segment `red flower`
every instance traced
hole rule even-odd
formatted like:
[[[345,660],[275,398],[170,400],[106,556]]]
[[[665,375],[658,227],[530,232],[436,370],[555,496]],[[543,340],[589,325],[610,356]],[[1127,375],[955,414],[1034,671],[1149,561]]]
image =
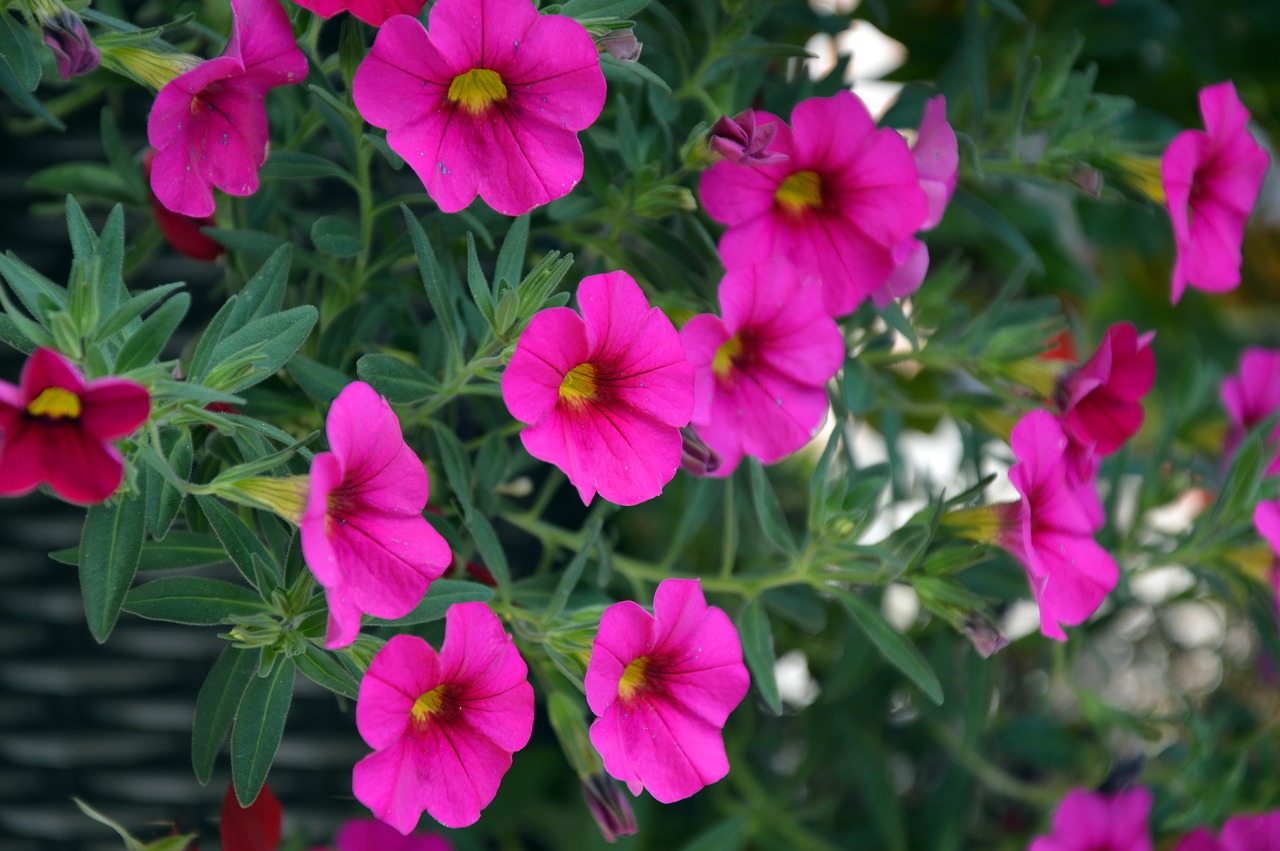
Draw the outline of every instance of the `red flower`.
[[[159,230],[172,247],[181,253],[196,260],[211,261],[225,253],[225,247],[202,232],[200,228],[215,226],[216,222],[212,215],[197,218],[174,212],[165,207],[156,196],[150,185],[152,165],[155,155],[155,150],[148,150],[143,159],[144,176],[147,183],[147,196]]]

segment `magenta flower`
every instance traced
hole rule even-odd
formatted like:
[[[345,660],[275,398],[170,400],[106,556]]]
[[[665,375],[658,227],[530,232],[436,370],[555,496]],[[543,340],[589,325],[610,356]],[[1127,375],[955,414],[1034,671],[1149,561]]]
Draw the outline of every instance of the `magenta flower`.
[[[164,85],[155,99],[148,122],[148,140],[156,150],[150,182],[157,199],[169,210],[196,218],[211,215],[214,211],[213,187],[240,197],[253,194],[258,188],[258,170],[267,158],[268,128],[264,100],[267,89],[302,82],[307,73],[307,60],[294,41],[289,20],[278,0],[232,0],[233,20],[232,33],[222,56],[203,62]]]
[[[381,821],[370,819],[347,821],[338,832],[335,838],[336,851],[452,851],[452,845],[441,836],[430,834],[420,834],[404,835]]]
[[[353,382],[342,391],[332,405],[326,421],[326,432],[331,451],[318,453],[311,463],[306,509],[299,523],[305,560],[325,592],[329,609],[328,648],[347,647],[358,635],[361,613],[392,619],[406,615],[418,604],[430,585],[452,562],[448,545],[421,515],[429,495],[429,479],[421,461],[404,440],[395,414],[385,400],[364,382]]]
[[[494,797],[515,751],[522,749],[530,738],[533,720],[533,691],[527,680],[527,667],[496,615],[484,603],[461,603],[448,609],[444,642],[438,655],[424,639],[409,635],[394,635],[373,659],[361,683],[356,711],[358,732],[375,751],[354,766],[353,792],[377,817],[406,835],[413,830],[424,810],[445,827],[457,828],[472,824]]]
[[[330,18],[344,11],[350,12],[356,18],[375,27],[380,25],[393,16],[401,14],[415,16],[420,13],[427,0],[294,0],[301,6],[326,19]]]
[[[1268,579],[1273,589],[1278,613],[1280,613],[1280,560],[1280,525],[1280,500],[1259,502],[1255,507],[1253,519],[1256,530],[1269,544],[1275,556],[1268,571]]]
[[[74,364],[52,350],[37,348],[23,367],[19,387],[0,380],[0,497],[27,494],[42,482],[48,484],[59,497],[72,502],[90,504],[104,501],[116,491],[123,478],[123,458],[109,441],[129,435],[145,422],[150,413],[150,397],[145,387],[125,379],[107,378],[86,381]]]
[[[1280,851],[1280,809],[1266,813],[1237,815],[1228,820],[1216,839],[1208,829],[1200,828],[1188,835],[1178,845],[1174,851]]]
[[[695,400],[692,422],[703,442],[723,459],[713,475],[729,476],[745,453],[772,464],[802,447],[822,422],[829,407],[825,383],[838,371],[846,356],[843,336],[835,322],[825,314],[820,284],[813,277],[803,281],[791,263],[777,259],[773,263],[731,268],[718,287],[723,319],[710,314],[695,316],[681,329],[680,338],[695,373]]]
[[[587,701],[593,713],[599,716],[590,729],[591,742],[602,757],[606,771],[638,795],[646,787],[658,802],[669,803],[688,797],[725,776],[729,769],[721,732],[729,714],[744,698],[750,683],[736,630],[723,610],[707,606],[698,580],[666,579],[656,589],[652,616],[630,600],[606,608],[593,647],[585,678]]]
[[[1249,348],[1242,356],[1238,373],[1223,380],[1220,394],[1231,418],[1231,422],[1224,448],[1226,454],[1231,456],[1249,431],[1280,409],[1280,350]],[[1266,471],[1267,476],[1280,473],[1280,456],[1272,460]],[[1280,425],[1269,437],[1268,446],[1273,452],[1280,439]]]
[[[516,216],[568,194],[582,177],[583,153],[576,134],[593,123],[603,107],[606,88],[595,43],[584,27],[566,16],[540,15],[528,0],[437,0],[429,14],[429,32],[414,18],[399,15],[388,20],[379,31],[372,50],[355,75],[352,92],[359,112],[369,123],[387,130],[387,142],[417,173],[430,196],[444,212],[457,212],[470,204],[477,194],[497,212]]]
[[[1038,410],[1025,415],[1015,427],[1010,440],[1016,461],[1009,471],[1010,481],[1022,496],[1020,502],[1005,506],[1004,526],[995,542],[1018,557],[1027,571],[1031,589],[1040,609],[1042,634],[1060,641],[1067,638],[1060,625],[1078,625],[1094,613],[1118,581],[1118,567],[1110,555],[1092,539],[1094,526],[1082,504],[1077,488],[1072,485],[1066,452],[1069,443],[1058,421],[1046,411]]]
[[[636,282],[623,271],[584,278],[576,295],[582,316],[565,307],[539,311],[523,332],[502,379],[503,398],[513,417],[532,426],[520,432],[522,441],[529,453],[562,469],[587,505],[597,492],[608,501],[623,505],[633,505],[658,495],[681,463],[681,428],[689,422],[694,402],[694,376],[674,327],[660,309],[651,308]]]
[[[1149,834],[1148,822],[1152,799],[1150,792],[1142,787],[1113,795],[1107,795],[1076,788],[1063,799],[1053,817],[1053,833],[1034,839],[1027,851],[1151,851],[1153,846]]]
[[[710,217],[727,226],[718,246],[727,269],[784,257],[794,263],[802,275],[821,278],[827,312],[836,317],[850,312],[888,280],[898,263],[893,249],[911,238],[926,218],[929,206],[910,153],[903,138],[893,129],[877,129],[864,104],[848,90],[827,98],[810,98],[794,107],[791,128],[769,113],[756,112],[756,125],[778,124],[770,150],[790,158],[780,164],[748,168],[723,160],[702,175],[699,194]]]
[[[1255,202],[1270,159],[1246,128],[1250,115],[1239,100],[1232,82],[1228,81],[1202,89],[1198,98],[1206,130],[1188,130],[1177,135],[1166,149],[1162,161],[1162,175],[1176,243],[1176,258],[1172,275],[1172,300],[1176,305],[1188,285],[1213,293],[1232,290],[1240,283],[1241,246],[1245,224]]]
[[[1096,352],[1079,368],[1062,376],[1058,389],[1064,431],[1073,442],[1093,447],[1101,456],[1114,453],[1141,427],[1144,416],[1141,400],[1152,388],[1155,376],[1155,357],[1150,347],[1154,331],[1139,336],[1135,327],[1128,322],[1111,325]]]

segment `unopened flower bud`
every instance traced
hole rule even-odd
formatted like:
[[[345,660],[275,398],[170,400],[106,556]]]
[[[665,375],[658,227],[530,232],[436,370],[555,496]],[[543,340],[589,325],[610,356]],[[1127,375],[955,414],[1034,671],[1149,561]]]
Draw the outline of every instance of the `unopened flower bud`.
[[[54,54],[59,74],[64,80],[93,71],[100,64],[100,53],[88,34],[80,17],[68,8],[59,0],[32,0],[30,8],[35,20],[40,27],[43,40]]]
[[[600,772],[585,780],[582,788],[585,800],[606,841],[612,843],[620,836],[634,835],[637,831],[637,824],[629,802],[622,792],[619,784]]]
[[[722,461],[721,457],[707,446],[698,436],[694,430],[683,426],[680,430],[682,438],[681,467],[687,472],[696,476],[705,476],[713,474],[719,467]]]
[[[777,132],[777,123],[771,123],[757,127],[754,110],[748,109],[732,119],[726,116],[719,118],[713,126],[708,136],[708,147],[714,153],[735,163],[753,166],[771,165],[790,159],[787,155],[766,150]]]
[[[984,658],[988,658],[1009,644],[1008,640],[995,626],[989,619],[979,613],[972,613],[960,629],[971,641],[976,651]]]
[[[171,81],[199,65],[203,60],[193,55],[172,51],[160,51],[142,47],[120,45],[104,47],[101,55],[102,63],[111,70],[158,91]]]
[[[610,30],[596,39],[597,46],[621,62],[630,63],[638,62],[643,46],[635,36],[633,27],[625,29]]]

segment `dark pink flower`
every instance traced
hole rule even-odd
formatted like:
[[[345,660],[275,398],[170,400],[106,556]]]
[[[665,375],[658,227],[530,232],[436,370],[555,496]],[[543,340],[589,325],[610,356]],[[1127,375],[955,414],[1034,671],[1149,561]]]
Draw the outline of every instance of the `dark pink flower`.
[[[417,834],[403,835],[395,829],[380,821],[368,819],[350,821],[344,824],[335,837],[336,851],[452,851],[452,845],[441,836],[430,834]]]
[[[724,160],[702,175],[699,194],[710,217],[727,226],[718,246],[727,269],[783,257],[791,261],[803,275],[821,278],[827,312],[836,317],[850,312],[888,280],[898,263],[893,249],[911,238],[926,218],[928,205],[914,162],[903,138],[893,129],[877,129],[864,104],[848,90],[828,98],[810,98],[794,107],[791,128],[768,113],[755,112],[756,125],[778,124],[770,150],[790,157],[781,164],[748,168]]]
[[[1062,641],[1067,638],[1060,625],[1078,625],[1094,613],[1118,581],[1118,567],[1110,555],[1093,540],[1094,526],[1082,504],[1068,470],[1068,440],[1056,418],[1041,409],[1025,415],[1014,428],[1010,441],[1016,461],[1009,470],[1010,481],[1022,496],[1021,501],[1005,508],[1005,524],[996,542],[1017,556],[1026,568],[1031,589],[1040,609],[1042,634]]]
[[[294,41],[289,19],[277,0],[232,0],[233,30],[223,56],[203,62],[166,84],[158,93],[148,120],[148,140],[156,150],[150,184],[159,201],[171,211],[198,218],[214,213],[213,187],[233,195],[250,195],[258,189],[258,171],[267,156],[268,126],[263,97],[269,88],[302,82],[307,73],[307,60]]]
[[[1213,293],[1232,290],[1240,283],[1241,249],[1244,227],[1256,199],[1270,159],[1246,128],[1250,115],[1238,98],[1233,83],[1228,81],[1201,89],[1199,100],[1206,131],[1188,130],[1177,135],[1166,149],[1162,161],[1162,175],[1176,243],[1176,258],[1172,275],[1172,300],[1176,305],[1188,285]]]
[[[145,387],[125,379],[107,378],[86,381],[75,365],[53,350],[39,348],[30,356],[22,370],[19,387],[0,381],[0,497],[25,494],[44,482],[59,496],[68,501],[87,504],[102,502],[116,491],[123,479],[123,461],[110,440],[129,435],[145,422],[150,412],[150,397]]]
[[[623,271],[584,278],[576,295],[582,316],[565,307],[539,311],[521,335],[502,379],[503,398],[513,417],[531,425],[520,434],[528,453],[562,469],[587,505],[597,492],[605,499],[621,505],[633,505],[658,495],[681,463],[681,428],[689,422],[694,400],[694,376],[674,327],[662,311],[649,305],[638,285]]]
[[[783,162],[789,158],[785,155],[767,149],[774,138],[780,123],[774,122],[756,125],[756,111],[748,109],[731,119],[727,116],[721,116],[712,127],[708,136],[708,148],[730,162],[756,166],[771,165]]]
[[[1115,453],[1140,427],[1144,417],[1141,400],[1152,388],[1155,376],[1155,357],[1150,347],[1154,331],[1139,336],[1135,327],[1128,322],[1111,325],[1096,352],[1079,368],[1064,375],[1058,384],[1064,430],[1071,441],[1091,447],[1100,455]]]
[[[683,799],[725,776],[729,769],[721,732],[730,712],[741,702],[750,684],[737,632],[724,611],[707,605],[698,580],[667,579],[660,583],[655,593],[653,616],[629,600],[605,609],[584,680],[589,707],[598,717],[590,729],[590,738],[610,775],[627,783],[633,795],[647,788],[656,800],[667,803]]]
[[[1091,792],[1081,789],[1072,790],[1061,802],[1053,817],[1053,833],[1034,839],[1027,851],[1152,851],[1148,822],[1152,801],[1151,793],[1142,787],[1113,795]]]
[[[1253,519],[1256,530],[1269,544],[1274,554],[1267,578],[1273,588],[1276,600],[1277,612],[1280,613],[1280,500],[1259,502],[1255,507]]]
[[[727,272],[718,289],[723,319],[710,314],[695,316],[681,329],[680,338],[695,373],[695,400],[692,422],[699,436],[722,460],[714,475],[730,475],[745,453],[771,464],[800,449],[812,436],[829,410],[826,382],[838,371],[846,356],[843,335],[824,309],[821,286],[814,277],[803,281],[793,266],[782,259],[770,263],[735,268]]]
[[[1280,409],[1280,350],[1249,348],[1242,356],[1238,373],[1223,380],[1221,390],[1223,402],[1231,418],[1231,422],[1224,446],[1225,453],[1230,456],[1249,431]],[[1272,460],[1266,471],[1267,476],[1280,473],[1280,456]],[[1280,438],[1280,425],[1269,437],[1268,445],[1273,453]]]
[[[427,0],[294,0],[301,6],[324,18],[330,18],[344,11],[350,12],[353,16],[373,26],[379,26],[393,16],[400,14],[414,16],[419,15]]]
[[[429,481],[424,465],[403,439],[398,419],[385,400],[363,381],[347,385],[331,406],[325,426],[331,451],[318,453],[311,463],[306,509],[299,523],[304,556],[317,581],[324,587],[329,609],[327,647],[347,647],[358,635],[361,613],[392,619],[406,615],[419,603],[430,585],[452,561],[448,545],[421,514],[429,496]]]
[[[257,797],[248,807],[241,807],[233,785],[229,783],[221,804],[219,836],[224,851],[277,851],[282,834],[283,814],[281,804],[267,785],[263,785]]]
[[[1188,835],[1178,845],[1174,851],[1280,851],[1280,809],[1264,813],[1235,815],[1228,820],[1216,839],[1209,830],[1201,828]]]
[[[593,123],[603,107],[606,87],[595,43],[583,25],[560,15],[540,15],[529,0],[437,0],[429,14],[429,32],[414,17],[396,16],[384,23],[366,60],[360,66],[353,83],[353,98],[364,119],[387,130],[387,143],[416,171],[431,198],[447,213],[467,207],[477,195],[498,212],[516,216],[569,193],[582,177],[583,153],[576,134]]]
[[[455,828],[471,825],[493,799],[516,751],[522,749],[530,738],[533,720],[533,691],[527,680],[527,667],[496,615],[483,602],[452,605],[447,613],[445,639],[438,655],[422,637],[394,635],[373,659],[361,683],[356,711],[358,731],[374,752],[355,765],[353,777],[354,795],[382,820],[406,835],[413,830],[424,810],[444,826]]]
[[[174,249],[191,258],[204,261],[213,261],[226,252],[225,247],[205,234],[200,228],[217,226],[213,215],[196,218],[173,212],[161,204],[149,184],[155,152],[148,149],[143,158],[144,177],[148,182],[147,195],[157,226],[165,238]],[[223,405],[227,409],[234,410],[224,403],[210,403]]]

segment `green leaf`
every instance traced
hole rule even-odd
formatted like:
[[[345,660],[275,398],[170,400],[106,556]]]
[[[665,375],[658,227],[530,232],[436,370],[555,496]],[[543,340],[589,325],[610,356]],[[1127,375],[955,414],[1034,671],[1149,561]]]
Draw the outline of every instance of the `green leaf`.
[[[195,774],[202,786],[208,783],[220,748],[230,729],[243,695],[258,666],[259,652],[227,646],[214,664],[201,688],[196,701],[193,726],[192,761]]]
[[[287,242],[282,237],[256,230],[225,228],[202,228],[202,232],[206,233],[212,239],[232,250],[254,256],[267,257]]]
[[[781,714],[782,707],[777,684],[775,670],[776,657],[770,620],[759,599],[753,599],[739,614],[737,626],[741,640],[744,660],[750,670],[753,682],[769,710],[776,716]]]
[[[465,511],[469,514],[471,507],[472,473],[470,459],[466,449],[450,427],[438,424],[434,429],[447,479],[454,495],[464,507]]]
[[[337,178],[354,185],[355,181],[351,174],[341,167],[327,158],[308,153],[292,151],[273,151],[259,173],[262,178],[305,180],[313,180],[323,178]]]
[[[477,549],[485,564],[492,574],[499,588],[504,591],[510,587],[510,573],[508,563],[495,531],[487,518],[475,510],[468,510],[465,521],[476,544]]]
[[[462,345],[458,330],[458,319],[452,296],[448,289],[443,273],[424,231],[407,206],[402,204],[401,208],[407,224],[413,246],[419,263],[420,273],[430,304],[439,321],[446,340],[447,350],[451,363],[461,363],[463,358]]]
[[[602,519],[597,517],[589,522],[586,529],[586,537],[581,547],[562,573],[542,618],[548,622],[553,621],[564,609],[571,595],[578,583],[589,559],[590,554],[598,539],[603,525]]]
[[[275,582],[273,587],[277,587],[283,580],[279,565],[256,534],[235,514],[214,497],[206,495],[196,495],[196,500],[226,552],[245,578],[251,582],[255,582],[254,555],[270,569]],[[259,588],[260,592],[264,593],[270,589]]]
[[[215,536],[183,530],[170,531],[163,541],[144,543],[138,565],[138,572],[151,572],[165,570],[178,570],[211,565],[230,561],[226,551]]]
[[[467,275],[467,282],[473,298],[482,315],[492,326],[494,322],[494,308],[489,284],[481,268],[476,250],[474,237],[472,233],[468,232],[466,237],[468,254]]]
[[[358,699],[359,683],[351,674],[331,653],[307,642],[302,655],[293,657],[300,673],[328,690],[353,700]]]
[[[349,376],[340,371],[300,354],[295,354],[288,364],[288,371],[304,392],[321,403],[331,403],[352,380]]]
[[[16,82],[27,92],[35,91],[41,76],[41,68],[32,39],[16,18],[4,11],[0,11],[0,63],[5,65]]]
[[[301,346],[318,320],[317,309],[309,305],[304,305],[254,320],[218,343],[213,352],[206,383],[212,387],[234,393],[261,382],[273,374],[285,364]]]
[[[227,300],[210,321],[202,334],[191,359],[189,373],[192,382],[202,382],[206,377],[211,366],[214,352],[228,330],[234,330],[237,326],[231,324],[232,315],[237,309],[240,297],[233,295]]]
[[[105,642],[117,620],[123,600],[136,572],[143,542],[145,521],[145,493],[136,493],[129,496],[119,496],[111,503],[98,504],[89,508],[80,545],[79,575],[89,629],[98,643]],[[138,477],[139,485],[145,479]]]
[[[149,289],[131,297],[105,317],[93,331],[93,339],[100,342],[123,330],[132,322],[157,303],[166,298],[176,290],[186,285],[182,282],[174,282]]]
[[[316,219],[311,229],[311,238],[316,247],[321,251],[334,257],[352,257],[365,250],[354,224],[339,216],[327,215]]]
[[[435,379],[417,367],[393,356],[377,353],[364,355],[357,363],[357,375],[394,404],[411,404],[421,402],[438,394],[442,387]]]
[[[0,341],[4,342],[25,354],[31,354],[37,348],[37,344],[23,333],[17,324],[6,314],[0,311]]]
[[[123,609],[144,618],[198,626],[218,624],[233,616],[253,616],[269,609],[256,592],[245,587],[218,580],[196,577],[169,577],[155,580],[133,588],[125,598]]]
[[[278,660],[270,673],[264,677],[253,677],[245,690],[236,715],[231,737],[231,760],[233,784],[241,807],[249,807],[257,797],[266,778],[280,742],[292,697],[296,667],[293,659],[283,658]]]
[[[16,103],[51,126],[59,130],[66,130],[65,124],[47,110],[15,76],[13,70],[7,62],[0,62],[0,90],[4,91]]]
[[[603,19],[607,18],[620,19],[628,19],[649,5],[652,0],[568,0],[560,7],[560,14],[577,19]]]
[[[113,202],[136,202],[140,200],[135,196],[133,188],[124,176],[108,165],[91,162],[72,162],[57,164],[40,170],[29,177],[24,185],[27,190],[38,192],[45,192],[58,196],[70,194],[85,198],[98,198]]]
[[[152,466],[160,458],[154,452],[145,457],[148,463],[147,476],[147,524],[154,538],[163,539],[171,527],[182,504],[185,492],[170,482],[165,470],[178,479],[185,479],[190,476],[193,462],[193,447],[190,430],[184,427],[161,430],[162,445],[167,448],[167,456],[159,468]]]
[[[797,551],[796,545],[763,467],[757,459],[751,458],[749,464],[749,471],[753,504],[757,519],[766,538],[776,547],[786,553],[793,553]]]
[[[526,214],[515,219],[510,227],[499,251],[494,274],[494,283],[505,281],[513,287],[519,284],[522,279],[522,273],[529,234],[530,215]]]
[[[123,374],[149,365],[158,357],[186,314],[191,300],[188,293],[179,293],[155,310],[125,342],[116,358],[116,374]]]
[[[231,309],[229,323],[231,329],[239,329],[249,322],[279,313],[283,305],[293,253],[291,244],[285,243],[271,253],[237,295],[235,307]]]
[[[438,579],[431,584],[427,593],[413,611],[403,617],[395,619],[385,619],[366,617],[364,622],[370,626],[383,626],[398,627],[414,625],[434,621],[444,617],[449,607],[457,603],[480,601],[487,601],[494,596],[493,589],[485,585],[467,581]]]
[[[914,683],[936,704],[941,705],[944,699],[941,682],[919,651],[905,636],[895,630],[874,607],[859,596],[845,589],[832,585],[823,589],[837,598],[849,613],[853,622],[876,647],[885,659],[898,669]]]
[[[65,289],[49,280],[12,253],[0,256],[0,271],[14,293],[32,316],[42,321],[45,314],[54,310],[67,308],[68,296]]]
[[[634,82],[638,80],[658,88],[667,93],[672,91],[668,83],[647,67],[638,62],[625,63],[606,53],[600,56],[601,68],[607,79],[625,82]]]

